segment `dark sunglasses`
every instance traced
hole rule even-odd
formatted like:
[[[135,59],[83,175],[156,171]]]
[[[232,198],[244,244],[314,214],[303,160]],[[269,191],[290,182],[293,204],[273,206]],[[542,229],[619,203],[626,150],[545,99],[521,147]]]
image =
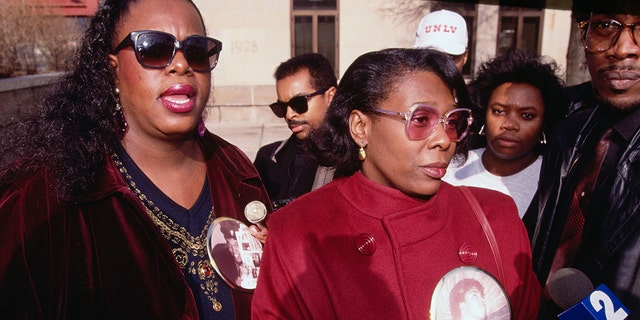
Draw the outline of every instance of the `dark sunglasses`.
[[[451,141],[458,142],[462,140],[467,134],[473,121],[470,109],[462,108],[457,108],[449,111],[440,117],[439,111],[434,107],[424,104],[419,103],[411,106],[409,112],[404,113],[381,109],[372,109],[373,111],[384,115],[397,116],[405,120],[405,134],[409,140],[420,140],[429,137],[435,130],[441,122],[444,130]]]
[[[277,117],[281,118],[285,117],[287,108],[288,106],[292,108],[292,110],[299,114],[302,114],[308,111],[308,99],[315,96],[320,94],[324,94],[328,89],[322,89],[306,95],[293,97],[288,102],[284,102],[278,101],[271,104],[269,106],[273,112]]]
[[[208,37],[195,35],[189,36],[179,41],[171,34],[159,31],[145,30],[132,32],[123,39],[115,48],[112,52],[113,55],[132,44],[138,62],[144,67],[159,69],[165,68],[171,64],[177,50],[181,49],[190,67],[197,72],[209,72],[216,66],[220,52],[222,48],[222,43],[218,40]]]

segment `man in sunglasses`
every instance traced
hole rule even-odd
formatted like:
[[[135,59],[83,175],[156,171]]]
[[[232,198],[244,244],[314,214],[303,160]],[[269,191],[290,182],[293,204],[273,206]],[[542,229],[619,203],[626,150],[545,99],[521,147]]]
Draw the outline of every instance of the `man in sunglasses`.
[[[336,91],[337,81],[334,70],[329,60],[321,54],[315,53],[309,53],[294,57],[280,64],[275,71],[276,87],[278,100],[269,106],[277,117],[284,119],[293,133],[288,139],[272,143],[264,146],[259,149],[254,162],[269,194],[274,209],[280,208],[299,196],[323,185],[332,180],[333,176],[333,169],[320,166],[304,151],[303,144],[308,137],[311,131],[320,126],[331,101]]]
[[[543,285],[561,268],[573,267],[585,273],[595,285],[605,283],[630,311],[631,318],[637,319],[640,314],[640,172],[640,1],[634,0],[574,0],[573,16],[582,30],[582,40],[595,98],[591,105],[584,105],[559,124],[543,159],[538,193],[524,219],[531,233],[534,269]],[[560,312],[549,301],[541,312],[541,319],[555,316]]]

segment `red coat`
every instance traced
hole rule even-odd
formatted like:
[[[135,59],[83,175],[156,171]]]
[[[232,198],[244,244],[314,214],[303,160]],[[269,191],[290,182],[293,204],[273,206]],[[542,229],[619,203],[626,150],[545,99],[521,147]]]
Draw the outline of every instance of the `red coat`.
[[[464,264],[459,257],[460,247],[466,242],[478,251],[477,260],[471,264],[479,267],[494,275],[498,274],[493,254],[481,226],[459,188],[443,182],[437,193],[427,201],[415,199],[396,190],[375,183],[356,172],[352,177],[335,180],[324,187],[299,198],[269,217],[269,237],[264,248],[257,288],[254,293],[252,317],[259,319],[428,319],[434,290],[440,279],[449,271]],[[489,221],[499,245],[506,281],[502,283],[510,302],[514,319],[536,319],[542,289],[532,270],[531,253],[527,234],[513,201],[508,196],[488,189],[472,188]],[[371,236],[369,244],[362,241],[362,234]]]
[[[151,219],[138,199],[131,191],[111,159],[107,156],[106,166],[84,200],[78,204],[59,203],[47,185],[51,182],[45,174],[35,176],[0,193],[0,313],[3,318],[58,319],[111,319],[122,318],[145,319],[197,319],[198,315],[194,299],[167,241]],[[268,196],[251,161],[236,147],[214,135],[208,133],[202,141],[216,216],[229,216],[247,223],[243,213],[245,205],[252,200],[259,200],[268,205]],[[233,292],[237,319],[249,319],[251,294]]]

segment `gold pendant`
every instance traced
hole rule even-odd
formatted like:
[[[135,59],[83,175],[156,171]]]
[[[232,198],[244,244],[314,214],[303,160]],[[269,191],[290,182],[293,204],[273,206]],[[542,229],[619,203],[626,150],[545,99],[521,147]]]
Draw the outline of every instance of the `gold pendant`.
[[[214,301],[213,302],[213,309],[217,312],[221,311],[222,309],[222,304],[216,300]]]
[[[203,280],[213,277],[213,270],[211,265],[209,261],[207,260],[202,260],[198,262],[198,275],[200,279],[201,280]]]

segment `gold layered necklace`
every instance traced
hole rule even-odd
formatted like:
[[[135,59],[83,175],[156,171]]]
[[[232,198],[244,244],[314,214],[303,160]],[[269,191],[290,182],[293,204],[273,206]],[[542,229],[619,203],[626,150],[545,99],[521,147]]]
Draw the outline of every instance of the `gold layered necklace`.
[[[200,288],[211,303],[213,310],[218,312],[222,310],[222,304],[216,299],[215,294],[219,292],[219,281],[209,259],[206,244],[206,237],[208,229],[215,218],[213,206],[211,209],[205,225],[197,237],[192,236],[184,227],[174,221],[164,213],[144,194],[140,190],[120,159],[118,155],[114,152],[111,156],[116,166],[121,174],[127,182],[129,188],[143,204],[147,212],[164,237],[169,241],[173,249],[172,252],[179,266],[182,268],[183,272],[198,276],[200,280]],[[193,260],[189,258],[189,255],[195,256]]]

